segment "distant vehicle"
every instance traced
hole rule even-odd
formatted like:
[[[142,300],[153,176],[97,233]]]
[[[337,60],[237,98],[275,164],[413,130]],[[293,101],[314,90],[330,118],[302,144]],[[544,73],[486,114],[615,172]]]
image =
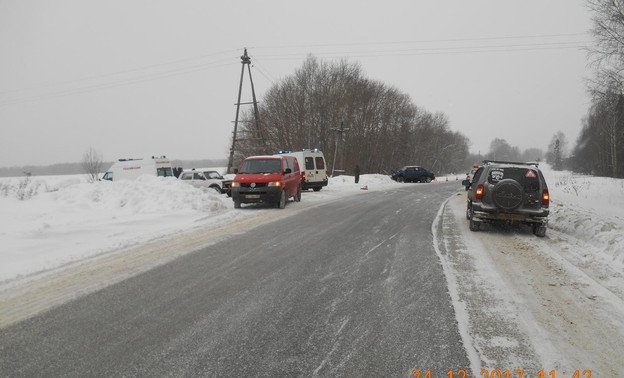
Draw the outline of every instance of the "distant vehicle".
[[[231,193],[235,208],[240,208],[242,203],[267,203],[274,204],[281,209],[285,208],[286,200],[292,196],[296,202],[301,201],[301,175],[297,158],[290,156],[284,156],[274,155],[272,156],[255,156],[246,158],[242,163],[231,185]]]
[[[471,182],[474,176],[474,175],[479,167],[478,165],[474,165],[472,169],[466,175],[466,177],[465,182],[466,180],[469,184]],[[468,191],[470,185],[465,185],[466,189],[466,191]]]
[[[180,174],[179,179],[196,187],[204,187],[213,189],[220,193],[229,193],[231,188],[230,187],[232,180],[227,180],[216,171],[207,169],[196,169],[194,168],[189,170],[185,170]]]
[[[391,178],[398,182],[420,182],[429,183],[435,179],[435,174],[420,166],[405,166],[402,168],[392,173]]]
[[[475,173],[472,182],[464,179],[463,184],[468,187],[466,217],[469,221],[469,227],[471,231],[478,231],[482,222],[497,222],[522,223],[530,225],[534,234],[539,237],[545,236],[548,221],[549,209],[549,191],[543,175],[537,163],[530,163],[495,161],[485,160]]]
[[[292,156],[297,158],[301,172],[301,184],[302,190],[312,189],[315,191],[320,191],[323,187],[328,185],[328,175],[326,161],[323,152],[315,148],[316,149],[303,149],[300,151],[279,151],[277,155]]]
[[[160,177],[173,177],[173,171],[170,160],[165,157],[167,156],[156,157],[152,156],[151,158],[143,159],[120,159],[109,168],[106,173],[102,176],[101,180],[117,181],[120,180],[133,180],[143,175],[148,175]]]

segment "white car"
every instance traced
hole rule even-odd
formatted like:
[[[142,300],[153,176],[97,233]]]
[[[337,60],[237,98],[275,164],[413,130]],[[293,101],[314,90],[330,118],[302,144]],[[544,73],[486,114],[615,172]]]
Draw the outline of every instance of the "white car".
[[[189,170],[185,170],[180,174],[179,179],[192,185],[198,187],[202,187],[214,189],[220,193],[230,193],[231,180],[227,180],[216,171],[212,170],[196,169],[191,169]]]

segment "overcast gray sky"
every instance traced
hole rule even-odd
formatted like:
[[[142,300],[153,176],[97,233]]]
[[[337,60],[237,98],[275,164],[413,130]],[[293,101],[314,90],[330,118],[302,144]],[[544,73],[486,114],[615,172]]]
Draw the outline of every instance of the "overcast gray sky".
[[[561,129],[573,145],[589,105],[585,81],[591,74],[583,47],[591,43],[589,11],[582,0],[485,0],[285,1],[39,0],[0,0],[0,166],[40,165],[80,161],[88,147],[96,148],[106,160],[163,155],[176,159],[226,158],[231,140],[243,49],[247,47],[253,62],[252,73],[259,101],[267,89],[299,68],[309,53],[323,59],[342,59],[361,65],[368,78],[390,85],[410,95],[415,104],[430,111],[446,113],[452,129],[470,137],[472,151],[486,153],[493,137],[503,138],[522,149],[533,147],[545,149],[553,134]],[[245,80],[243,101],[252,98]]]

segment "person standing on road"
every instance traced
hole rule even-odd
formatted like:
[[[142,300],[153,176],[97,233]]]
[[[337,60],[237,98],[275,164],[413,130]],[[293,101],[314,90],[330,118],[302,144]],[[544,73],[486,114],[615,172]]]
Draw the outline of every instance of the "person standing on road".
[[[359,181],[360,174],[360,170],[359,165],[356,165],[354,171],[355,181],[356,185]]]

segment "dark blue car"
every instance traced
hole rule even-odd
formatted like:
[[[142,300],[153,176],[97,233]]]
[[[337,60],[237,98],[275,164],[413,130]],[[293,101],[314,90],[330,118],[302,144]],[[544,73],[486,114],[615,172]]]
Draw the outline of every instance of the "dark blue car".
[[[435,176],[433,172],[430,172],[426,169],[422,167],[418,166],[406,166],[394,172],[393,171],[391,178],[399,182],[423,182],[428,183],[434,180]]]

